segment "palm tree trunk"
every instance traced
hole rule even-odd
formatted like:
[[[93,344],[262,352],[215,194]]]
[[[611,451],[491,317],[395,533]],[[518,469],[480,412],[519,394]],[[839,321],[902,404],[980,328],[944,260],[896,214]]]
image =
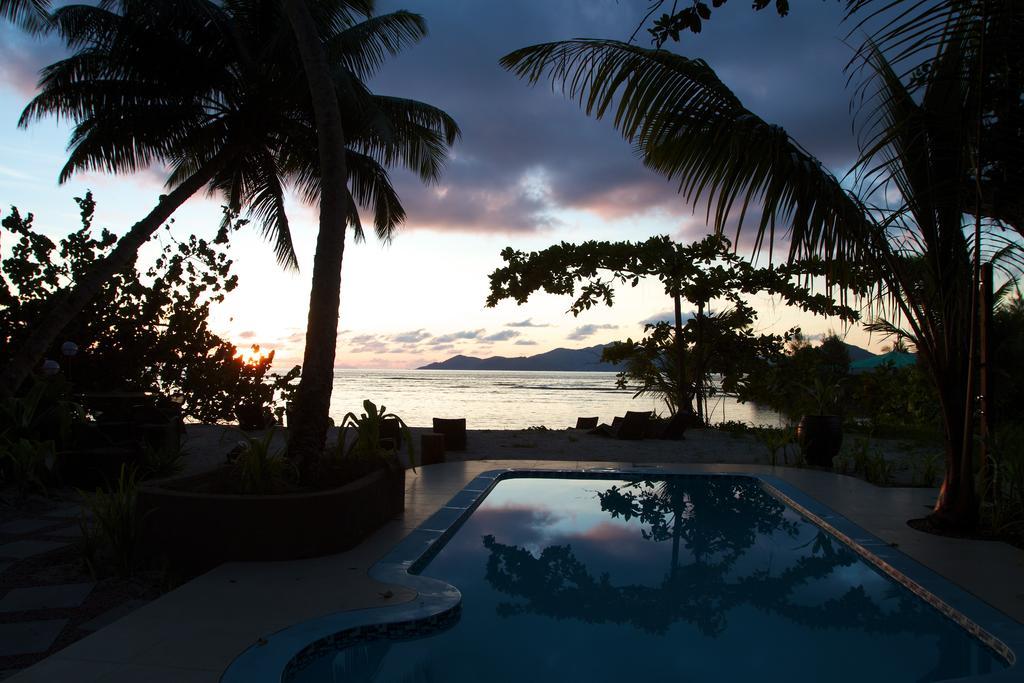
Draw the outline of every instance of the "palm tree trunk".
[[[941,407],[946,439],[946,470],[938,498],[930,519],[936,526],[950,531],[964,533],[972,531],[978,522],[978,503],[975,488],[972,451],[972,421],[964,418],[967,407],[967,359],[962,363],[952,364],[942,376],[946,378],[945,385],[939,388]]]
[[[678,393],[677,412],[684,412],[684,406],[689,408],[692,413],[692,407],[687,390],[685,359],[685,348],[683,342],[681,298],[680,292],[677,288],[674,294],[674,324],[675,344],[677,357],[676,361],[678,365],[677,371]]]
[[[710,423],[706,413],[707,408],[706,404],[705,387],[704,359],[705,353],[703,339],[703,320],[704,302],[700,301],[698,305],[698,310],[696,320],[695,367],[695,382],[697,409],[697,416],[702,424]]]
[[[226,152],[217,155],[168,194],[162,196],[155,208],[120,238],[112,252],[106,257],[98,261],[72,285],[55,293],[45,316],[33,326],[28,338],[21,344],[6,367],[0,373],[0,397],[9,397],[16,392],[61,333],[96,295],[110,278],[133,265],[141,247],[180,206],[211,179],[226,159]]]
[[[317,27],[304,0],[284,0],[284,7],[296,39],[309,85],[317,130],[321,172],[320,219],[313,269],[301,380],[296,393],[293,424],[289,426],[289,456],[295,460],[303,474],[308,474],[319,459],[325,444],[328,426],[339,315],[341,278],[346,228],[346,210],[351,199],[347,189],[347,170],[345,162],[345,136],[336,94]]]

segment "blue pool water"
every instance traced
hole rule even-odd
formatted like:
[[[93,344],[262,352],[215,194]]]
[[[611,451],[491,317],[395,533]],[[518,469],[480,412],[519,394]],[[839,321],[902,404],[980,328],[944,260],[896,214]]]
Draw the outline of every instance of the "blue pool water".
[[[300,683],[346,682],[595,681],[936,681],[1003,670],[1006,664],[964,630],[764,490],[756,480],[736,477],[681,476],[651,481],[528,478],[501,480],[420,573],[456,585],[463,594],[461,616],[449,629],[410,640],[378,640],[327,653],[296,673]]]

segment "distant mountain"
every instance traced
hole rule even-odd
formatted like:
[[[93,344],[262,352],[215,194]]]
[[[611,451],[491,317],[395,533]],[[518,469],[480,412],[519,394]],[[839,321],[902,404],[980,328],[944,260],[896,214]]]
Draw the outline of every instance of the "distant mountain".
[[[531,356],[509,357],[496,356],[485,358],[457,355],[441,362],[431,363],[417,369],[423,370],[497,370],[520,371],[619,371],[621,366],[600,362],[601,352],[606,345],[596,345],[587,348],[575,349],[557,348],[547,352]]]
[[[851,363],[876,357],[877,355],[863,348],[850,344],[844,342],[844,346],[846,347]]]
[[[601,352],[606,345],[596,345],[587,348],[575,349],[557,348],[547,352],[531,356],[510,357],[496,356],[485,358],[457,355],[443,361],[429,364],[416,369],[425,370],[496,370],[521,371],[620,371],[623,365],[615,365],[600,362]],[[873,358],[877,355],[855,345],[845,344],[852,362]]]

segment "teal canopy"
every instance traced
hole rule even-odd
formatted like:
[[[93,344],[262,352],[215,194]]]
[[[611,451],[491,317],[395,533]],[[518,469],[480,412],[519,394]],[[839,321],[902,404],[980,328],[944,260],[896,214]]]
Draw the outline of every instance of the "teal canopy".
[[[856,361],[850,363],[850,373],[868,372],[887,364],[895,368],[907,367],[916,364],[917,360],[916,354],[908,353],[897,351],[894,351],[880,355],[874,356]]]

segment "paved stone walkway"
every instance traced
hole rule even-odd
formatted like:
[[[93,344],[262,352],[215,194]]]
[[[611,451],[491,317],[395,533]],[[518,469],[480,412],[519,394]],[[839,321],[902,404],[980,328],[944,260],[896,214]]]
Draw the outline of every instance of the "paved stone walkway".
[[[144,604],[146,600],[127,600],[108,608],[104,599],[94,610],[102,609],[102,613],[79,616],[80,609],[93,593],[97,584],[93,581],[60,581],[70,564],[74,568],[74,558],[69,562],[68,551],[73,543],[82,537],[78,519],[83,512],[79,505],[65,505],[48,510],[31,512],[20,518],[8,519],[0,524],[0,681],[7,679],[23,668],[56,651],[62,647],[119,619]]]

